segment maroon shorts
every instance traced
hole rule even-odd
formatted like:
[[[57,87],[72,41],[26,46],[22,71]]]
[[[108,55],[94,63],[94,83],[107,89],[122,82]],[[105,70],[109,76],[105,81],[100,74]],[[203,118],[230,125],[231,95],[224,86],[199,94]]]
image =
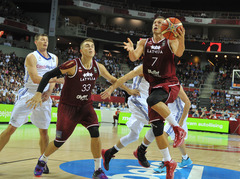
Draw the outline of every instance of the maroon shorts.
[[[59,103],[57,116],[56,133],[56,140],[59,141],[63,142],[67,140],[70,136],[74,130],[77,124],[81,124],[85,127],[87,128],[93,126],[99,126],[98,119],[95,111],[91,103],[86,104],[82,106],[72,106],[65,104]]]
[[[167,100],[166,99],[165,104],[172,103],[177,99],[180,88],[180,84],[178,82],[178,81],[175,83],[169,83],[171,82],[159,84],[151,88],[152,89],[161,88],[169,94]],[[148,111],[149,121],[152,122],[159,120],[163,120],[164,121],[165,119],[149,106],[148,109]]]

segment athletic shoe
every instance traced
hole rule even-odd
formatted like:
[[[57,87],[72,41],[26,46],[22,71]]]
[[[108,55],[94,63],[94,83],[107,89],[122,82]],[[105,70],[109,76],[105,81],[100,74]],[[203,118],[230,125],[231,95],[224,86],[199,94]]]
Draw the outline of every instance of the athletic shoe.
[[[48,164],[46,164],[43,170],[44,175],[45,174],[49,174],[49,169],[47,165]]]
[[[104,168],[108,171],[109,169],[109,163],[111,159],[112,158],[116,156],[110,154],[110,149],[102,149],[102,156]]]
[[[108,179],[108,178],[105,174],[101,168],[97,169],[99,170],[94,171],[92,178],[95,179]]]
[[[182,127],[178,126],[173,126],[174,134],[175,132],[175,137],[173,145],[174,149],[175,148],[181,145],[184,141],[185,135],[186,137],[186,132]]]
[[[188,157],[186,160],[182,159],[181,163],[178,163],[178,166],[182,168],[185,167],[186,167],[192,164],[193,163],[191,159]]]
[[[177,163],[173,160],[169,161],[165,161],[164,164],[165,165],[167,170],[166,175],[166,179],[174,179],[174,172],[177,166]]]
[[[150,165],[145,156],[146,152],[146,151],[143,152],[139,150],[139,146],[136,150],[136,151],[133,152],[133,155],[137,158],[139,163],[141,166],[146,168],[150,167]]]
[[[163,161],[162,161],[159,166],[160,167],[156,168],[152,169],[156,172],[153,173],[157,174],[158,173],[162,173],[166,172],[166,166],[165,166]]]
[[[46,164],[47,163],[41,160],[38,160],[38,162],[36,166],[34,171],[34,175],[37,177],[40,177],[42,175],[44,168]]]

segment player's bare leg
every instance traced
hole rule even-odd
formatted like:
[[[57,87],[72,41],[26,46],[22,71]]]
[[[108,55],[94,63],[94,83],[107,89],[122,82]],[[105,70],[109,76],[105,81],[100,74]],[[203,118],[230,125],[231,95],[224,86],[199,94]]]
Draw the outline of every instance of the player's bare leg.
[[[43,154],[47,147],[49,142],[48,129],[39,129],[40,137],[39,141],[41,156]]]
[[[39,142],[41,155],[43,155],[43,154],[47,147],[49,142],[48,129],[39,129],[40,137]],[[48,174],[49,173],[49,169],[47,165],[47,163],[44,167],[43,172],[44,174]]]
[[[92,137],[91,140],[91,150],[94,160],[95,166],[95,170],[93,174],[93,178],[107,178],[107,177],[103,171],[102,172],[101,165],[101,142],[100,137]]]
[[[10,124],[9,124],[7,128],[0,134],[0,152],[4,147],[9,141],[11,136],[14,132],[15,132],[17,128],[13,126]]]

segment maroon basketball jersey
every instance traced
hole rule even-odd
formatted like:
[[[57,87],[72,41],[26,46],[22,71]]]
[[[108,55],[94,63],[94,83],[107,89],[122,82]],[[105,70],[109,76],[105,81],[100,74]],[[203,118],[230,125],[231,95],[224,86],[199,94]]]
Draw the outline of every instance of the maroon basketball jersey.
[[[96,81],[99,76],[100,71],[99,70],[96,60],[92,60],[92,63],[90,69],[86,69],[83,65],[80,58],[79,59],[75,59],[71,60],[76,64],[76,71],[74,75],[70,76],[66,75],[65,80],[61,93],[60,102],[66,104],[74,106],[79,106],[92,102],[91,97],[91,93]]]
[[[143,71],[145,79],[149,82],[152,87],[156,85],[161,83],[165,83],[165,82],[172,78],[176,78],[175,66],[174,61],[174,55],[170,48],[169,44],[169,40],[164,38],[158,42],[154,42],[153,38],[148,38],[145,44],[144,54],[143,59]]]

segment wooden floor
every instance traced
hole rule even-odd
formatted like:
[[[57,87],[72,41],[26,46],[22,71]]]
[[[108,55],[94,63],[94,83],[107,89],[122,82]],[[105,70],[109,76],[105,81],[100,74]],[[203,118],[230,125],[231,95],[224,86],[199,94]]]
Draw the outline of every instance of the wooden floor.
[[[208,133],[191,131],[189,133],[189,138],[186,142],[187,146],[187,152],[194,164],[204,165],[217,167],[240,171],[240,135],[232,135]],[[22,179],[33,178],[33,171],[40,153],[38,143],[39,136],[37,128],[30,124],[26,124],[17,130],[12,136],[10,141],[2,151],[0,154],[0,179]],[[71,161],[85,159],[93,159],[90,150],[89,135],[86,129],[78,125],[73,134],[63,146],[49,158],[48,165],[50,170],[50,174],[41,176],[44,178],[50,178],[67,179],[84,178],[66,172],[60,169],[59,165],[66,162]],[[103,123],[100,128],[102,144],[102,148],[108,148],[113,146],[119,138],[127,134],[129,130],[126,126],[122,126],[114,127],[108,123]],[[116,155],[116,159],[134,159],[132,153],[141,142],[145,133],[150,128],[144,128],[138,141],[128,145],[127,147],[123,149]],[[154,141],[151,146],[148,148],[147,157],[150,160],[160,161],[162,157]],[[178,150],[171,147],[171,156],[175,161],[180,162],[181,158],[180,152]],[[55,124],[51,124],[49,130],[50,141],[54,139],[55,135]],[[6,124],[0,124],[0,133],[8,126]]]

